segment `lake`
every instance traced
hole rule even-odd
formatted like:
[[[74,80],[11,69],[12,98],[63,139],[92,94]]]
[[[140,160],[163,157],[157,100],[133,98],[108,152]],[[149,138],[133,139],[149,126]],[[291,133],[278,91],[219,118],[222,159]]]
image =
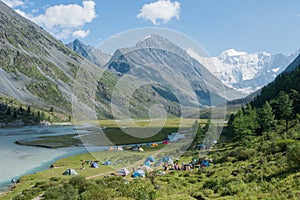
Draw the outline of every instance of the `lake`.
[[[12,179],[13,178],[17,179],[26,174],[33,173],[47,169],[53,162],[61,158],[70,156],[81,153],[87,152],[87,149],[83,147],[72,147],[56,149],[51,149],[38,147],[18,145],[14,141],[33,138],[41,136],[63,135],[70,134],[76,134],[79,130],[81,134],[89,131],[87,129],[91,127],[90,125],[83,125],[77,130],[75,126],[36,126],[17,128],[8,128],[0,129],[0,191],[7,191],[8,188]],[[105,149],[105,147],[89,147],[89,150],[101,150]]]

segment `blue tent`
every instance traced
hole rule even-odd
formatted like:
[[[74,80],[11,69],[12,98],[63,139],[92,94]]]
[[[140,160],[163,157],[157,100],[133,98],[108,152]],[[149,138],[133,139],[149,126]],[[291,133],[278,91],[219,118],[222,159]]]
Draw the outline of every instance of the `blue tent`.
[[[113,164],[109,161],[106,161],[101,164],[105,165],[109,165]]]
[[[133,173],[132,177],[136,178],[140,177],[144,177],[145,176],[145,172],[142,170],[137,170]]]
[[[173,165],[174,164],[172,156],[163,156],[155,165],[155,166],[159,166],[163,164]]]
[[[144,163],[145,166],[149,166],[150,168],[151,164],[150,161],[146,160]]]
[[[153,162],[155,162],[156,161],[154,157],[152,156],[150,156],[146,158],[146,161]]]
[[[95,162],[94,161],[91,165],[92,168],[98,168],[100,166]]]
[[[204,160],[201,162],[201,166],[207,167],[210,166],[209,161],[208,160]]]

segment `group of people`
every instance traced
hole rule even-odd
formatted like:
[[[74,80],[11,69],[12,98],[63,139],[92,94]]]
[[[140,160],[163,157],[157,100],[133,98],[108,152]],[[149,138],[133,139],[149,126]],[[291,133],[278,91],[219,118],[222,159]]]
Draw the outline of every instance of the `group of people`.
[[[189,170],[195,168],[200,168],[209,167],[212,162],[212,159],[208,159],[206,158],[202,160],[200,159],[191,159],[193,160],[189,163],[182,163],[182,165],[181,166],[178,162],[174,162],[174,164],[170,165],[169,166],[166,162],[164,165],[164,171],[171,170]]]

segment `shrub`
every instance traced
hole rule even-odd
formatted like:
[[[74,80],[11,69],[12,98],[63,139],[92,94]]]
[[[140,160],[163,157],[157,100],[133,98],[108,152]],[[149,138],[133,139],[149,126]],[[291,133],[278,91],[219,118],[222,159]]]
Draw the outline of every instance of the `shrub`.
[[[257,152],[255,149],[246,149],[244,150],[243,150],[238,154],[237,159],[240,161],[244,161],[249,159],[255,156],[256,156]]]
[[[273,153],[280,152],[284,152],[286,151],[288,146],[296,142],[294,141],[296,140],[286,139],[284,140],[278,140],[273,143],[271,147],[272,154]]]
[[[52,199],[69,200],[74,200],[79,199],[78,190],[71,185],[69,184],[64,184],[63,186],[53,187],[47,189],[44,195],[44,199]]]
[[[287,157],[288,159],[291,163],[299,166],[300,164],[300,142],[294,142],[296,143],[290,144],[288,145],[287,150]]]
[[[148,199],[153,200],[151,199],[156,199],[157,195],[157,193],[154,187],[151,183],[143,181],[138,179],[133,181],[129,184],[124,184],[123,187],[120,188],[119,191],[122,197],[128,197],[136,199]]]

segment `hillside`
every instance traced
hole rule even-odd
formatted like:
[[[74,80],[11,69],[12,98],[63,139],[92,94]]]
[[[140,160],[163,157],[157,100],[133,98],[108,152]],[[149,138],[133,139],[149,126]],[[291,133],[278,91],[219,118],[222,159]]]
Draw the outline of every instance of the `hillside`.
[[[0,83],[1,81],[0,95],[5,96],[12,97],[20,101],[36,107],[47,108],[54,107],[56,110],[67,113],[71,113],[71,103],[72,87],[77,69],[78,69],[83,59],[78,55],[68,49],[64,45],[38,26],[30,21],[22,17],[0,1],[0,39],[1,43],[0,58],[1,65],[0,72]]]
[[[283,72],[272,82],[263,88],[262,87],[261,93],[254,101],[252,104],[256,106],[261,106],[267,101],[269,101],[275,98],[280,92],[281,91],[286,93],[291,94],[293,90],[298,92],[299,94],[300,92],[300,84],[299,86],[300,80],[300,64],[299,59],[300,61],[300,54],[287,68],[284,72]]]

